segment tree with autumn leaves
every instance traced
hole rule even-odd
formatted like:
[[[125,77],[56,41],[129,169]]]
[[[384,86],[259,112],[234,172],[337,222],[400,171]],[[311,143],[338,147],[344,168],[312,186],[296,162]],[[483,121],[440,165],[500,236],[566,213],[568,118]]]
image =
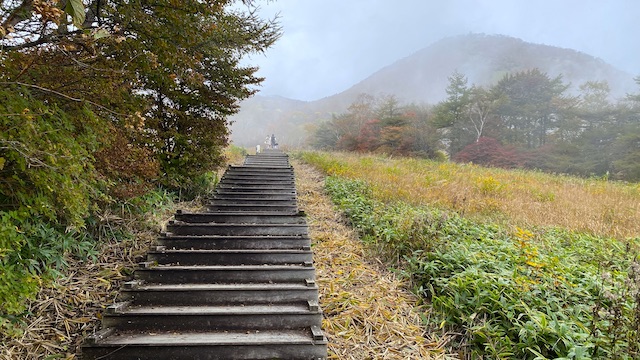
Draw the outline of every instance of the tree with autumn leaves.
[[[312,137],[319,148],[416,156],[439,157],[444,152],[453,160],[507,168],[529,168],[552,172],[589,176],[608,176],[612,178],[635,181],[640,180],[640,107],[639,95],[631,95],[615,101],[610,98],[608,83],[592,81],[580,85],[578,94],[568,94],[569,85],[564,83],[561,76],[551,77],[537,68],[506,74],[492,86],[469,85],[465,75],[455,71],[449,78],[449,84],[446,90],[447,98],[434,106],[402,105],[392,96],[376,100],[364,112],[360,106],[351,107],[346,113],[334,116],[332,120],[321,125]],[[331,134],[330,143],[322,135]]]
[[[567,94],[568,84],[563,83],[561,75],[553,78],[536,69],[505,75],[498,83],[482,92],[487,96],[481,100],[487,105],[486,118],[483,135],[474,141],[466,138],[463,150],[449,149],[453,160],[467,161],[490,166],[532,168],[550,172],[565,173],[583,176],[605,176],[617,179],[635,181],[640,180],[640,162],[635,161],[640,155],[640,143],[634,141],[640,134],[639,107],[634,94],[615,101],[611,99],[607,82],[589,81],[581,84],[577,95]],[[470,100],[465,107],[470,119],[462,119],[458,127],[467,128],[474,123],[474,100]],[[472,99],[477,98],[473,88],[463,90]]]
[[[415,105],[402,105],[395,96],[381,96],[377,98],[367,94],[361,94],[355,102],[348,108],[347,112],[333,116],[332,120],[320,124],[314,130],[311,138],[312,146],[325,150],[355,151],[364,152],[381,152],[391,154],[414,156],[437,156],[436,140],[432,135],[435,129],[429,122],[431,112],[427,108]]]
[[[254,1],[144,0],[5,0],[0,3],[0,269],[0,297],[6,305],[0,312],[0,326],[3,313],[16,313],[22,309],[18,297],[33,293],[39,274],[48,267],[46,258],[53,250],[40,254],[38,248],[45,249],[67,234],[86,234],[86,221],[98,208],[139,195],[157,186],[193,195],[197,190],[198,179],[223,164],[223,150],[228,142],[228,117],[238,111],[240,101],[252,95],[262,79],[255,74],[257,68],[241,64],[244,55],[263,52],[279,38],[280,28],[275,20],[258,17]],[[46,241],[39,238],[42,228],[51,232]]]
[[[62,106],[86,109],[96,115],[109,130],[101,139],[101,148],[112,156],[133,157],[140,161],[157,163],[159,170],[156,177],[167,186],[188,188],[193,178],[221,163],[221,150],[227,143],[227,117],[238,111],[238,102],[254,93],[252,87],[262,80],[255,75],[256,68],[240,65],[241,58],[247,54],[264,51],[279,37],[279,29],[275,23],[258,18],[252,9],[252,1],[246,1],[249,11],[232,10],[233,1],[138,1],[24,0],[20,1],[5,1],[1,35],[2,86],[27,91],[33,96]],[[147,176],[139,177],[114,169],[108,160],[98,158],[98,168],[129,182],[149,180]],[[130,154],[114,154],[109,149],[109,142],[117,143],[116,150]],[[121,147],[122,137],[127,138],[128,146]]]

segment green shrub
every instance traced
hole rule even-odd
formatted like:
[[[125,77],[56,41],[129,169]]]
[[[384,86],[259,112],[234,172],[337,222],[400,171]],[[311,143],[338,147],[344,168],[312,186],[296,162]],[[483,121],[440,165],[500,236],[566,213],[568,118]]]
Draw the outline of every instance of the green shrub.
[[[59,275],[61,270],[66,269],[68,257],[73,256],[88,258],[95,254],[95,243],[86,233],[54,226],[41,219],[33,219],[13,210],[9,212],[0,212],[0,302],[3,306],[0,310],[0,329],[12,327],[8,320],[15,318],[26,310],[28,300],[33,299],[42,284]]]
[[[64,268],[68,254],[87,256],[93,252],[93,244],[84,231],[85,220],[92,208],[92,200],[99,197],[98,186],[99,182],[94,172],[92,154],[98,147],[99,132],[95,115],[83,107],[71,108],[64,111],[52,103],[40,101],[32,97],[30,92],[19,86],[10,86],[0,89],[0,137],[0,305],[0,317],[19,314],[25,310],[26,301],[34,296],[43,280],[56,274],[58,270]]]
[[[91,198],[96,196],[97,180],[93,167],[92,153],[99,147],[98,139],[99,133],[95,116],[89,111],[83,108],[75,109],[72,115],[53,104],[47,104],[33,98],[26,89],[16,86],[0,89],[0,114],[6,114],[10,116],[0,116],[0,204],[2,211],[13,210],[35,217],[41,217],[49,221],[58,222],[66,226],[81,227],[90,210]]]
[[[426,318],[429,328],[442,328],[458,336],[454,343],[470,358],[517,359],[577,359],[604,358],[631,359],[640,356],[638,351],[640,310],[640,265],[629,251],[638,247],[638,239],[630,239],[628,245],[611,238],[602,238],[560,229],[541,229],[534,232],[520,228],[508,229],[494,224],[476,223],[456,214],[425,207],[415,207],[402,203],[384,204],[374,199],[372,192],[363,181],[328,177],[326,188],[336,204],[343,211],[366,242],[372,245],[393,264],[403,266],[403,272],[412,278],[418,294],[431,303],[432,311]]]
[[[196,177],[193,182],[192,187],[189,192],[190,198],[205,197],[211,195],[215,189],[219,181],[217,173],[212,171],[208,171]]]
[[[148,212],[156,204],[168,201],[153,191],[145,197],[130,199],[120,204],[113,203],[102,191],[107,188],[108,179],[100,178],[94,167],[93,154],[100,148],[99,139],[101,135],[100,122],[92,112],[82,107],[67,106],[64,110],[52,102],[45,102],[32,97],[30,92],[19,86],[0,88],[0,141],[0,328],[11,329],[10,319],[18,319],[27,308],[28,301],[34,297],[41,286],[57,276],[66,267],[69,256],[88,257],[94,254],[95,241],[93,236],[99,234],[95,225],[96,204],[119,207],[123,210],[128,207],[130,212]]]

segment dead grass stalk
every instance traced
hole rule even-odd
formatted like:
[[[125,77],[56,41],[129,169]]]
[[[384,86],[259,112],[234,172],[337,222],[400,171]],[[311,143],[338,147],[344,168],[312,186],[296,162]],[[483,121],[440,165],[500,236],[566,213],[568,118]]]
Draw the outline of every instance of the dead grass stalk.
[[[176,209],[196,209],[199,205],[195,202],[176,204],[172,207],[156,213],[146,214],[145,225],[138,229],[132,228],[134,236],[121,240],[105,237],[96,261],[89,262],[76,259],[68,259],[69,267],[65,276],[42,288],[34,301],[30,303],[28,311],[29,315],[23,319],[28,324],[20,337],[13,338],[0,334],[0,360],[63,359],[69,360],[78,358],[78,349],[85,337],[99,329],[101,316],[107,306],[115,302],[116,296],[123,282],[130,280],[132,272],[137,263],[141,261],[163,226],[171,217]],[[116,222],[117,216],[104,216]]]

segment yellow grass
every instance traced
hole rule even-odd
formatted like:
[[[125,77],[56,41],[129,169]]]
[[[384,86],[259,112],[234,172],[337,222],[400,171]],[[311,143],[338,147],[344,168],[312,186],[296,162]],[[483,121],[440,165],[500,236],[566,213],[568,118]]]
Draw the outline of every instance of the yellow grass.
[[[615,237],[620,239],[640,236],[640,184],[612,182],[595,179],[585,179],[527,171],[486,168],[470,164],[447,163],[408,158],[393,158],[381,156],[340,153],[306,153],[306,159],[330,175],[338,175],[366,180],[373,188],[377,197],[384,201],[403,201],[415,205],[429,204],[456,211],[466,216],[475,216],[522,226],[556,226],[597,235]]]
[[[255,154],[255,149],[249,149],[249,152],[245,149],[231,145],[224,149],[224,156],[226,160],[227,164],[233,165],[237,165],[241,164],[244,160],[245,156],[243,150],[248,153]],[[227,169],[222,168],[221,171],[223,172]]]
[[[386,269],[367,252],[355,233],[344,222],[343,218],[334,210],[330,201],[323,193],[323,177],[307,165],[294,162],[299,206],[307,212],[310,234],[313,242],[314,260],[320,292],[320,304],[324,314],[323,329],[329,340],[329,359],[441,359],[446,358],[443,349],[447,341],[446,337],[435,338],[435,334],[426,334],[421,322],[419,313],[427,310],[417,307],[418,298],[407,290],[407,284]]]

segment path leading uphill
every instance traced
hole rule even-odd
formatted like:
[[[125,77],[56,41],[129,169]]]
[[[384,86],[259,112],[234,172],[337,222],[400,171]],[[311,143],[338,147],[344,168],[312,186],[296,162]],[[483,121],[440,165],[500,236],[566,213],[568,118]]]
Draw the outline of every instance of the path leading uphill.
[[[418,299],[406,290],[406,285],[365,250],[354,232],[346,225],[342,216],[335,211],[323,190],[324,177],[308,165],[293,161],[299,208],[306,211],[311,241],[304,244],[312,244],[314,262],[320,296],[319,302],[324,314],[323,330],[328,339],[328,359],[418,359],[443,358],[443,348],[446,338],[435,338],[433,334],[424,334],[416,307]],[[102,315],[100,304],[112,303],[114,295],[111,287],[129,271],[131,259],[150,243],[152,234],[143,233],[133,241],[137,250],[132,251],[132,241],[113,241],[104,246],[96,264],[89,264],[70,259],[70,269],[77,269],[67,274],[52,288],[43,289],[31,306],[33,315],[27,318],[31,325],[20,338],[4,342],[0,347],[0,360],[40,359],[50,356],[71,360],[79,358],[75,355],[75,345]],[[164,223],[166,218],[160,217],[153,222]],[[194,212],[198,211],[194,204],[190,204]],[[155,213],[148,216],[155,218],[160,215]],[[68,309],[67,304],[76,304]],[[290,245],[296,240],[288,240]]]
[[[318,290],[305,217],[298,209],[293,171],[286,154],[273,150],[246,157],[243,166],[232,166],[227,169],[206,212],[198,213],[178,212],[158,241],[159,245],[147,253],[147,260],[134,272],[134,280],[127,283],[121,291],[118,303],[109,307],[102,320],[102,330],[87,339],[82,350],[84,359],[230,359],[325,359],[327,355],[327,341],[321,330],[322,314],[318,304]]]

